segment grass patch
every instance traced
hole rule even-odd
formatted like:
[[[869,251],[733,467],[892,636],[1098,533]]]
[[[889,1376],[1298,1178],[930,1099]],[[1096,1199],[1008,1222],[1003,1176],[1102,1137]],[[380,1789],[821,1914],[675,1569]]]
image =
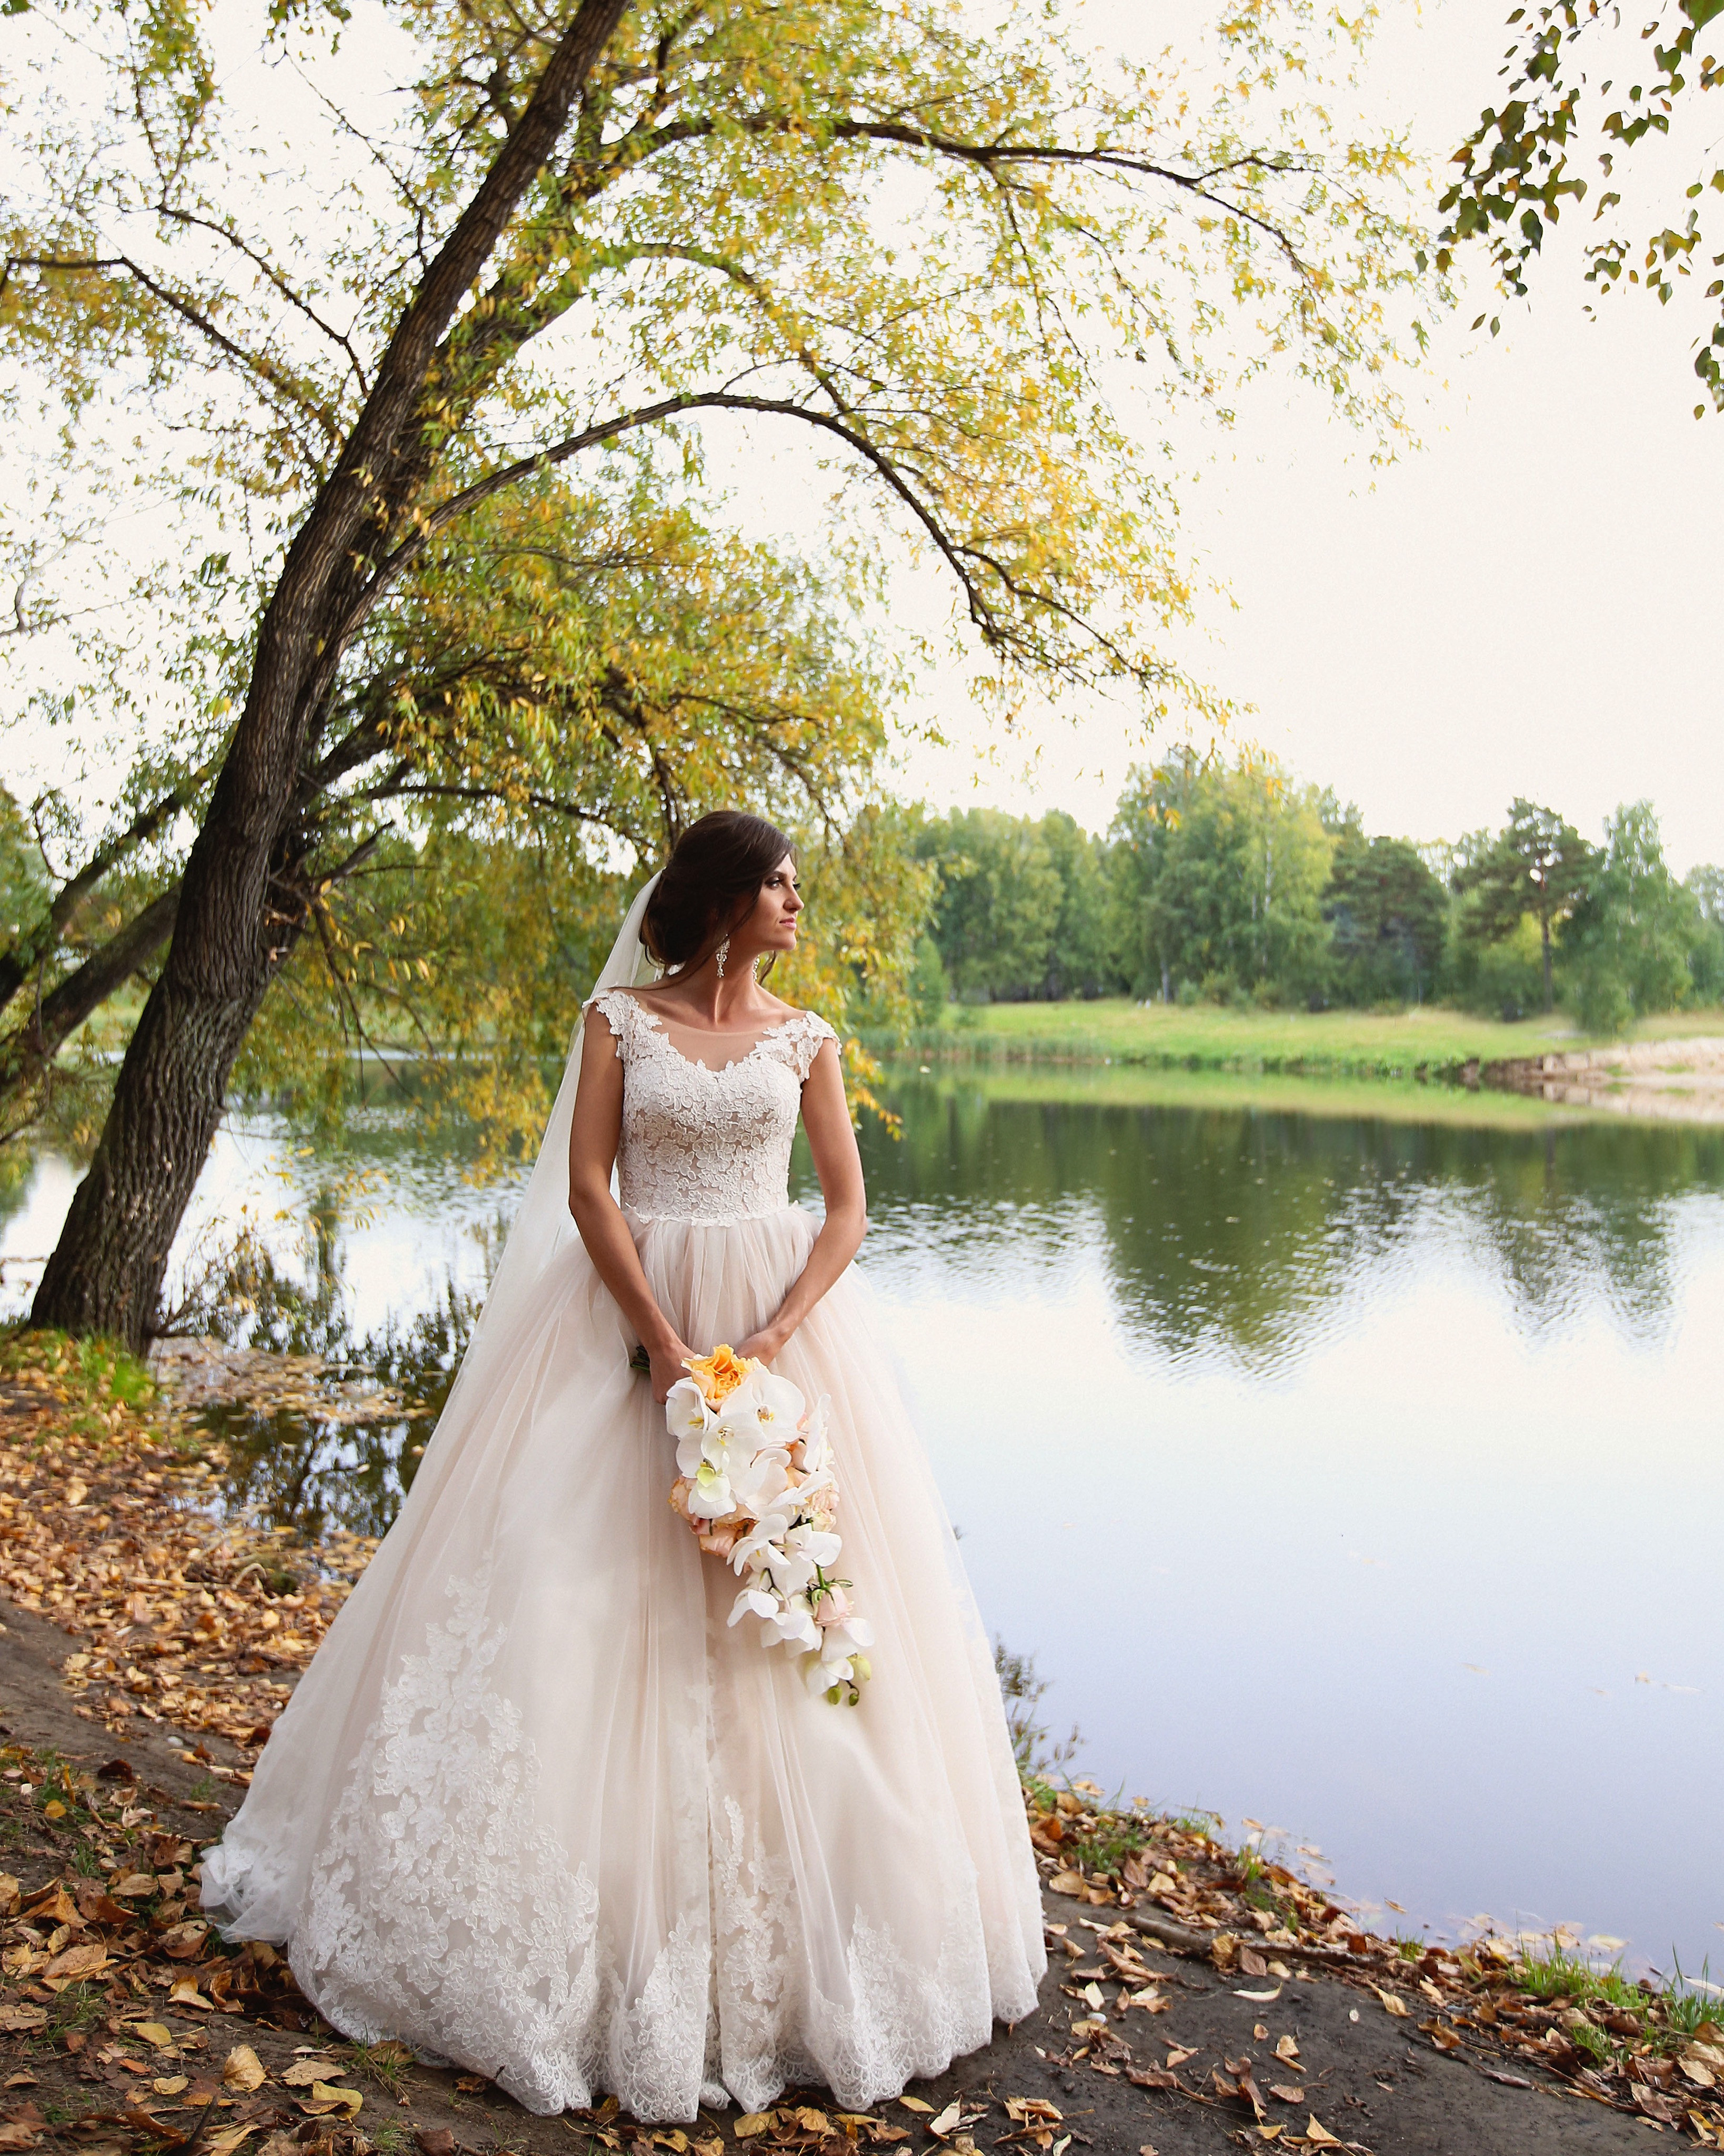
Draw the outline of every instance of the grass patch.
[[[1624,1975],[1619,1963],[1602,1969],[1578,1953],[1556,1942],[1521,1954],[1514,1971],[1520,1989],[1544,2001],[1562,2000],[1577,2004],[1596,2002],[1622,2012],[1644,2012],[1648,1995],[1639,1983]]]
[[[981,1058],[1122,1061],[1157,1065],[1388,1077],[1448,1074],[1471,1062],[1489,1063],[1613,1045],[1577,1031],[1562,1014],[1506,1023],[1429,1004],[1390,1013],[1352,1010],[1315,1013],[1137,1004],[1116,997],[1085,1003],[997,1004],[952,1010],[948,1024],[913,1034],[906,1048]],[[1644,1022],[1626,1040],[1678,1039],[1724,1033],[1724,1009],[1675,1013]],[[872,1044],[891,1054],[891,1043]]]
[[[69,1984],[55,1995],[44,2034],[56,2042],[62,2041],[67,2034],[80,2030],[87,2030],[105,2020],[110,2009],[105,1988],[83,1983]]]

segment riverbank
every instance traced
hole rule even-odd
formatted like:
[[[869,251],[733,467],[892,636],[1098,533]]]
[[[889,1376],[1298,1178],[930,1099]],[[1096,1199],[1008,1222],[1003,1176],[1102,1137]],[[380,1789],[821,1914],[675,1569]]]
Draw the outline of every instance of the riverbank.
[[[1716,1010],[1673,1014],[1645,1023],[1617,1042],[1581,1035],[1562,1015],[1506,1023],[1429,1004],[1390,1013],[1342,1010],[1311,1013],[1137,1004],[1122,998],[1094,1001],[950,1007],[947,1023],[914,1034],[906,1046],[921,1055],[982,1060],[1136,1064],[1148,1067],[1352,1078],[1475,1080],[1489,1068],[1525,1064],[1550,1055],[1615,1055],[1652,1040],[1682,1041],[1724,1034],[1724,1014]]]
[[[348,2046],[319,2022],[269,1949],[229,1949],[202,1924],[195,1890],[196,1852],[239,1799],[269,1727],[373,1546],[356,1537],[314,1547],[221,1514],[221,1449],[133,1363],[26,1333],[0,1345],[0,1838],[8,1852],[0,2038],[6,2092],[0,2148],[65,2143],[97,2156],[147,2156],[199,2139],[199,2156],[285,2156],[556,2149],[695,2149],[975,2151],[983,2143],[1175,2156],[1244,2143],[1360,2150],[1578,2151],[1637,2146],[1638,2120],[1724,2146],[1724,2041],[1701,1994],[1660,1994],[1507,1938],[1444,1946],[1373,1936],[1347,1905],[1251,1842],[1231,1846],[1215,1822],[1107,1804],[1094,1785],[1030,1773],[1024,1786],[1054,1962],[1036,2015],[941,2076],[863,2116],[839,2117],[816,2089],[794,2093],[762,2117],[709,2112],[685,2132],[643,2133],[611,2106],[555,2122],[531,2119],[480,2076],[419,2066],[394,2048]]]

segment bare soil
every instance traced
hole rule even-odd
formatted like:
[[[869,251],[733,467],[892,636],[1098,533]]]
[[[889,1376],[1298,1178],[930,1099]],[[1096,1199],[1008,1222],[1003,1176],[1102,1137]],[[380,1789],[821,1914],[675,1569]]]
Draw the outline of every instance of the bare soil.
[[[1387,2156],[1578,2156],[1639,2146],[1653,2124],[1591,2100],[1526,2059],[1474,2041],[1440,2052],[1409,2018],[1392,2016],[1365,1972],[1310,1965],[1267,1984],[1135,1935],[1151,1983],[1090,1976],[1104,1931],[1120,1941],[1120,1912],[1049,1891],[1044,1900],[1054,1960],[1035,2015],[864,2119],[841,2120],[821,2090],[789,2092],[765,2119],[710,2113],[681,2133],[642,2128],[613,2110],[536,2118],[479,2078],[346,2046],[281,1983],[193,2009],[168,2005],[169,1965],[82,1989],[83,2025],[68,2029],[69,1995],[8,1977],[0,2005],[16,2015],[39,1999],[45,2026],[0,2037],[0,2148],[62,2148],[94,2156],[228,2156],[234,2147],[272,2156],[451,2156],[454,2150],[597,2156],[601,2148],[727,2153],[890,2147],[915,2156],[944,2147],[966,2156],[1004,2145],[1046,2156],[1178,2156],[1244,2147],[1343,2148]],[[111,1881],[177,1836],[199,1845],[213,1839],[241,1792],[212,1774],[241,1755],[208,1737],[209,1761],[186,1758],[188,1740],[164,1724],[139,1722],[118,1736],[82,1712],[59,1674],[74,1639],[44,1618],[0,1604],[0,1739],[26,1760],[48,1752],[100,1780],[131,1825],[45,1820],[36,1797],[0,1782],[0,1863],[20,1881],[26,1922],[30,1896],[59,1877],[89,1897],[96,1847],[120,1850]],[[362,2096],[356,2118],[306,2112],[310,2090],[281,2078],[307,2056],[329,2059],[336,2082]],[[249,2067],[222,2078],[230,2052],[249,2046],[265,2077],[248,2090]],[[1131,1990],[1158,1994],[1159,2009],[1126,2005]]]

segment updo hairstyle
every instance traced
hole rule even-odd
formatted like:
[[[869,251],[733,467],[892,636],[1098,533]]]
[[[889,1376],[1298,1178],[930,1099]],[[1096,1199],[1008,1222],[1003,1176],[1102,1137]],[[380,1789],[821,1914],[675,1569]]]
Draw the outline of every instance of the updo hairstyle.
[[[645,911],[640,935],[650,957],[666,969],[686,970],[703,963],[752,909],[767,878],[796,850],[783,833],[763,819],[742,812],[721,809],[705,815],[688,828],[675,842]]]

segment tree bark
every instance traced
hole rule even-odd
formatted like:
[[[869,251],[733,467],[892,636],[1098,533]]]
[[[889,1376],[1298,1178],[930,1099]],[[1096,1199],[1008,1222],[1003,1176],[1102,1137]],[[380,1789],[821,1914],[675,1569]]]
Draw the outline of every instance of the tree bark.
[[[275,971],[308,916],[305,834],[296,827],[295,791],[346,646],[361,624],[372,552],[407,506],[390,482],[421,463],[424,447],[411,424],[449,321],[565,128],[574,99],[625,12],[629,0],[582,0],[525,109],[398,322],[352,434],[295,539],[262,621],[246,706],[186,868],[169,957],[130,1044],[103,1133],[34,1299],[33,1322],[110,1336],[140,1348],[154,1318],[170,1247],[218,1125],[232,1066]]]
[[[181,896],[177,883],[156,897],[44,997],[20,1028],[0,1047],[0,1096],[28,1085],[43,1074],[68,1037],[156,953],[172,935]]]

